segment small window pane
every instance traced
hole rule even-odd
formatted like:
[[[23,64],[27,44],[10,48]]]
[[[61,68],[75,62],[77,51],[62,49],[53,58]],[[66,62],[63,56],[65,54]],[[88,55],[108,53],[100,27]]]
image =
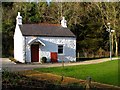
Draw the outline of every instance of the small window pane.
[[[63,54],[63,45],[58,45],[58,54]]]

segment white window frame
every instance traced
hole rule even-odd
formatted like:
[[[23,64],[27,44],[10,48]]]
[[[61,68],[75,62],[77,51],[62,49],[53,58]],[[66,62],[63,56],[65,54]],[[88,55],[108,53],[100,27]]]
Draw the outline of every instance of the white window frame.
[[[59,50],[59,46],[63,46],[63,53],[60,53],[58,52],[59,55],[64,55],[64,45],[62,44],[58,44],[58,48]]]

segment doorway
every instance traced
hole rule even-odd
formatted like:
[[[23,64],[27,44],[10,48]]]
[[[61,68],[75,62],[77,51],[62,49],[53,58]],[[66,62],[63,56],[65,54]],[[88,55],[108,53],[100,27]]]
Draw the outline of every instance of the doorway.
[[[39,44],[32,44],[31,47],[31,62],[39,62]]]
[[[51,52],[51,62],[58,62],[58,61],[57,58],[58,60],[57,52]]]

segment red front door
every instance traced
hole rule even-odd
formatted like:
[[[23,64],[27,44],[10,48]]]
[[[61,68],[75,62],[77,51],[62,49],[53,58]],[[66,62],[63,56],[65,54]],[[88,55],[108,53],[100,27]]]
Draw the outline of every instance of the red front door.
[[[34,44],[32,45],[31,46],[31,62],[39,62],[39,44]]]
[[[57,61],[58,57],[56,52],[51,52],[51,62],[59,62]]]

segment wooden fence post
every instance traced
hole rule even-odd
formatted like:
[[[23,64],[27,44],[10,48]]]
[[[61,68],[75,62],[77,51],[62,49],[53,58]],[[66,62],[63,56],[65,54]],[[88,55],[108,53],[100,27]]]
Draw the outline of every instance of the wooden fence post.
[[[61,81],[63,81],[64,77],[64,70],[63,72],[64,68],[64,56],[62,56],[62,69],[63,67],[62,74]]]
[[[91,86],[91,77],[87,77],[86,84],[86,90],[90,90]]]

